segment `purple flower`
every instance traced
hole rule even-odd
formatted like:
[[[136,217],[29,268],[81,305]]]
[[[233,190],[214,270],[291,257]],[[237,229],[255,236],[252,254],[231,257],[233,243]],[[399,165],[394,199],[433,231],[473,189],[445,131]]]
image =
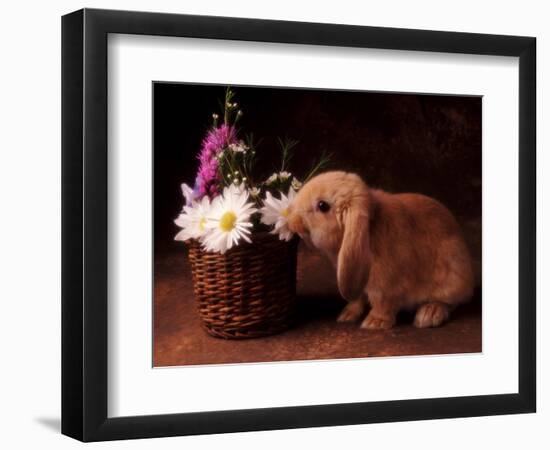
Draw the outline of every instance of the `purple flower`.
[[[237,142],[236,131],[232,126],[223,123],[222,125],[209,131],[202,142],[200,153],[198,157],[200,163],[195,184],[194,191],[198,198],[208,195],[210,198],[218,194],[220,181],[218,173],[218,162],[217,155],[225,148],[229,145]]]

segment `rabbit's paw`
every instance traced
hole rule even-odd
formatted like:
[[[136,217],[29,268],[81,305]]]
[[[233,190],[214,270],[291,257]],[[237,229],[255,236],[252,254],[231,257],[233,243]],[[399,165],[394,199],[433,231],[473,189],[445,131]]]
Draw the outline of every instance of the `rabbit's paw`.
[[[382,317],[375,316],[371,312],[362,323],[360,327],[371,330],[388,329],[392,328],[395,323],[395,318],[386,317],[382,318]]]
[[[338,317],[337,322],[356,322],[360,320],[364,316],[365,312],[365,306],[362,300],[357,300],[348,303],[343,309]]]
[[[431,302],[421,305],[416,313],[414,321],[414,326],[418,328],[426,328],[439,326],[449,318],[449,307],[443,303],[437,302]]]

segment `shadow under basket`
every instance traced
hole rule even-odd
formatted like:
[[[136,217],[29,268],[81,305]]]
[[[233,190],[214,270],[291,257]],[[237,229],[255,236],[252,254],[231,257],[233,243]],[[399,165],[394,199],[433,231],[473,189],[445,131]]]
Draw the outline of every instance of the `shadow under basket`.
[[[296,289],[296,279],[297,239],[293,239],[289,242],[279,240],[278,236],[264,232],[252,233],[252,244],[242,242],[224,254],[203,251],[199,242],[189,241],[189,258],[191,266],[194,292],[202,324],[206,331],[214,337],[229,339],[240,339],[260,337],[275,334],[288,328],[291,324],[295,307]]]

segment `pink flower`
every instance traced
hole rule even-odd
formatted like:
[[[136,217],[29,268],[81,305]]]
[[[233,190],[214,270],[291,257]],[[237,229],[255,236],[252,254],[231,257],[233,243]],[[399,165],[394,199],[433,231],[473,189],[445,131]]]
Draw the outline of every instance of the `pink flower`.
[[[223,123],[222,125],[209,131],[203,140],[198,158],[200,162],[194,189],[198,198],[208,195],[211,198],[220,193],[219,189],[220,181],[218,171],[218,162],[217,155],[226,147],[237,142],[236,131],[232,126]]]

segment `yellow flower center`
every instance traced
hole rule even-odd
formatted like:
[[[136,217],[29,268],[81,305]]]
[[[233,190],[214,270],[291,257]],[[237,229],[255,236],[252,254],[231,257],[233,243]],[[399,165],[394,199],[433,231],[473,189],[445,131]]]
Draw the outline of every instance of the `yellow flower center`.
[[[283,209],[280,213],[282,217],[288,217],[289,213],[288,208]]]
[[[204,217],[202,217],[199,222],[199,229],[202,233],[205,229],[206,221],[206,218]]]
[[[231,211],[226,211],[228,212],[224,213],[220,219],[219,226],[222,231],[227,232],[228,232],[234,229],[236,220],[237,220],[237,216]]]

